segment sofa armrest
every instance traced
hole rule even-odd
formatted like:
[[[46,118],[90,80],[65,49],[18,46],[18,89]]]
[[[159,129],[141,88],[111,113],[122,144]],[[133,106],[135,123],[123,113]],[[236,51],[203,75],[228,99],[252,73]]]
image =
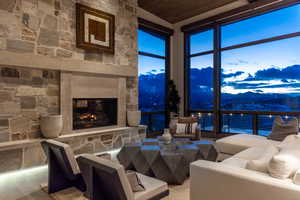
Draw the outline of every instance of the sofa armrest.
[[[201,160],[200,160],[190,164],[190,175],[191,179],[190,188],[190,200],[220,200],[218,199],[227,200],[252,200],[256,199],[271,200],[296,200],[300,199],[300,186],[294,184],[288,180],[281,180],[270,177],[269,175],[245,169],[225,165],[225,164]]]

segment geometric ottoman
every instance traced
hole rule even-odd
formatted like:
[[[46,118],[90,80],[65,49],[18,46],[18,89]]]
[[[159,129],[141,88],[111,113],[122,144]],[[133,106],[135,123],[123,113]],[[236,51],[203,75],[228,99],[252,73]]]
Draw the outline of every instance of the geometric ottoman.
[[[188,139],[173,138],[171,143],[167,144],[161,141],[158,139],[146,139],[140,143],[128,144],[122,147],[117,157],[119,161],[124,167],[127,170],[133,170],[146,175],[155,177],[170,184],[182,184],[186,180],[189,175],[189,165],[190,163],[200,159],[215,161],[218,155],[214,143],[206,140],[192,141]]]

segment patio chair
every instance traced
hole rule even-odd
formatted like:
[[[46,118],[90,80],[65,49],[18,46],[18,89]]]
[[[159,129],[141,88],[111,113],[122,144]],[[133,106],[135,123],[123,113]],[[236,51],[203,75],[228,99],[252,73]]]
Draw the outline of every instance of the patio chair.
[[[82,192],[86,191],[86,186],[83,179],[79,168],[74,154],[70,146],[61,142],[53,140],[48,140],[41,143],[44,150],[48,159],[48,193],[51,194],[70,187],[74,187],[78,188]]]
[[[172,121],[170,124],[170,132],[174,138],[187,138],[193,140],[199,140],[201,136],[201,131],[199,127],[198,126],[198,119],[195,117],[177,117],[179,118],[172,119]]]
[[[154,200],[158,200],[169,195],[169,190],[167,184],[165,182],[137,173],[137,175],[145,188],[145,191],[133,192],[131,186],[127,177],[123,166],[113,161],[101,158],[94,155],[90,155],[86,154],[78,157],[78,163],[81,170],[84,178],[87,185],[87,196],[91,200]]]

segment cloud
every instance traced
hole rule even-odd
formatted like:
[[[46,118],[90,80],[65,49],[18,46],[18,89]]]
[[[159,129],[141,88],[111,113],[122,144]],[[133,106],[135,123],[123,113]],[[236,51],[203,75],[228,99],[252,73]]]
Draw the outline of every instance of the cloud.
[[[248,74],[248,77],[242,81],[255,81],[257,79],[253,78],[255,77],[250,74]]]
[[[237,66],[241,64],[249,64],[249,62],[244,60],[238,59],[237,62],[231,62],[225,63],[228,65]]]
[[[241,75],[245,72],[239,71],[238,71],[234,73],[224,74],[222,72],[222,78],[227,78],[236,77]]]
[[[236,89],[254,89],[261,88],[259,87],[263,84],[259,83],[243,83],[242,81],[240,82],[231,82],[228,84],[225,85],[233,86]]]
[[[300,87],[300,65],[294,65],[281,69],[276,67],[272,67],[267,69],[262,70],[258,70],[254,75],[248,74],[248,77],[242,80],[229,81],[224,83],[222,81],[223,86],[230,86],[237,90],[243,89],[250,90],[256,90],[269,89],[273,88],[274,89],[279,88],[277,89],[284,88],[296,88]],[[227,74],[222,74],[223,78],[235,77],[244,73],[239,71],[238,72]],[[259,90],[255,92],[260,92]]]
[[[234,62],[230,62],[226,64],[229,65],[238,66],[240,64],[235,62]]]
[[[231,90],[239,91],[243,91],[245,92],[250,91],[256,94],[259,94],[267,92],[277,93],[281,93],[286,90],[288,92],[294,89],[300,88],[300,65],[294,65],[281,69],[276,67],[272,67],[268,69],[258,70],[254,75],[248,74],[242,71],[236,71],[238,72],[224,74],[222,70],[222,88],[231,88]],[[191,68],[190,73],[191,82],[191,87],[195,90],[194,93],[204,92],[209,93],[207,89],[213,88],[213,67],[207,67],[205,68]],[[228,93],[232,93],[232,91]]]
[[[238,59],[238,62],[241,64],[248,64],[250,62],[247,61]]]
[[[212,67],[208,67],[206,68],[200,68],[202,69],[195,68],[191,68],[190,73],[191,85],[198,86],[205,86],[212,87],[213,85],[213,69]]]
[[[300,87],[300,83],[289,83],[287,84],[271,84],[260,87],[258,88],[296,88]]]
[[[274,79],[282,79],[280,80],[289,79],[300,80],[300,65],[294,65],[281,69],[275,68],[271,68],[263,70],[260,70],[255,73],[255,79],[258,80],[269,79],[267,80]]]

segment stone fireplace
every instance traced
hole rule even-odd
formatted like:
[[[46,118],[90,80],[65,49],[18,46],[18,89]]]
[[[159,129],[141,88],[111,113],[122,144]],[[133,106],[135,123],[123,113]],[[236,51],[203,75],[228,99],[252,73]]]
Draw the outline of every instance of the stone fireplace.
[[[66,134],[90,131],[91,130],[101,130],[126,126],[126,78],[105,75],[96,75],[83,73],[67,72],[61,72],[61,84],[60,88],[61,92],[61,114],[63,115],[64,123],[64,128],[63,133]]]
[[[64,129],[62,135],[80,132],[87,132],[83,129],[73,130],[73,115],[72,98],[118,98],[117,121],[116,125],[95,128],[100,130],[122,127],[126,127],[126,109],[135,111],[138,107],[137,82],[137,31],[138,26],[136,9],[137,5],[137,0],[123,1],[99,0],[83,0],[73,1],[69,0],[59,1],[47,1],[43,0],[29,1],[22,0],[18,1],[8,0],[7,7],[0,7],[0,109],[0,143],[17,140],[41,138],[39,118],[43,115],[56,114],[62,114],[64,118]],[[84,50],[76,47],[76,8],[75,3],[80,3],[89,7],[105,11],[115,16],[115,54],[98,51]],[[11,124],[16,117],[29,122],[27,133],[12,136],[13,128]]]
[[[117,125],[117,99],[115,98],[96,98],[94,99],[88,98],[83,99],[83,98],[79,99],[75,98],[74,100],[73,98],[73,129],[75,130],[80,129],[93,128],[109,126]]]
[[[113,1],[109,0],[47,1],[43,0],[29,1],[22,0],[18,1],[8,0],[7,7],[1,7],[0,18],[0,172],[15,170],[37,166],[44,164],[46,160],[40,144],[44,139],[41,134],[40,125],[40,117],[44,115],[59,114],[63,115],[63,132],[57,140],[70,144],[76,154],[99,152],[120,148],[123,144],[138,141],[145,136],[146,128],[142,126],[138,127],[126,127],[126,110],[138,110],[137,43],[137,31],[138,26],[136,9],[137,5],[137,0]],[[115,54],[110,54],[105,52],[85,50],[76,48],[76,37],[75,2],[113,14],[116,20],[115,27]],[[116,119],[104,126],[95,126],[74,129],[73,99],[116,99],[117,108],[116,113]],[[15,130],[25,130],[19,121],[26,122],[26,134],[16,132]]]

